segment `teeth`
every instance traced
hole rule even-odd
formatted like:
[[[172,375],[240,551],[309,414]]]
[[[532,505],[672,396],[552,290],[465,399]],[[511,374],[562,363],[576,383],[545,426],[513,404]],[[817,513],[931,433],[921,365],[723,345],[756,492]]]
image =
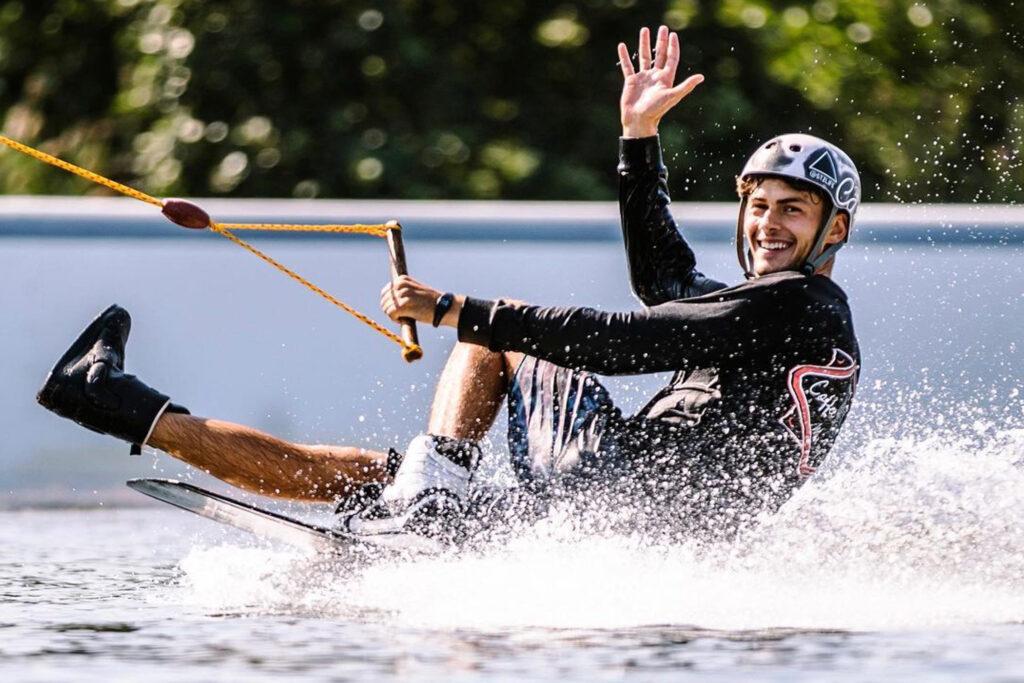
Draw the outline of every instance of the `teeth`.
[[[761,248],[768,250],[783,250],[788,248],[790,244],[783,242],[761,242],[760,244]]]

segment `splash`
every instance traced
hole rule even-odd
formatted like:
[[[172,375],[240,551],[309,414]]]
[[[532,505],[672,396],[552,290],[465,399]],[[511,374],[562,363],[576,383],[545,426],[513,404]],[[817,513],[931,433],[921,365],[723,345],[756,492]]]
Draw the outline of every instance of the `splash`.
[[[354,568],[267,549],[224,547],[194,549],[181,565],[192,601],[211,609],[227,608],[306,612],[324,616],[381,613],[401,623],[442,628],[615,628],[663,624],[719,629],[802,628],[858,630],[953,627],[1024,620],[1024,430],[987,428],[982,436],[937,432],[929,436],[868,439],[803,488],[781,511],[732,541],[715,544],[652,545],[635,536],[580,537],[567,513],[553,514],[508,544],[485,552],[380,563]]]

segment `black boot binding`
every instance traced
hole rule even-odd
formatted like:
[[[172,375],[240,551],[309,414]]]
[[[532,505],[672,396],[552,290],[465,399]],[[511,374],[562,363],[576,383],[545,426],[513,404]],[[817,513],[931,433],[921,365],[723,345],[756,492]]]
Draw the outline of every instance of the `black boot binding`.
[[[171,403],[169,397],[149,387],[132,375],[124,373],[124,355],[132,321],[127,311],[115,304],[106,309],[84,330],[51,370],[37,396],[37,400],[42,406],[91,430],[125,440],[132,444],[131,454],[138,454],[160,416],[165,412],[188,414],[188,409]]]

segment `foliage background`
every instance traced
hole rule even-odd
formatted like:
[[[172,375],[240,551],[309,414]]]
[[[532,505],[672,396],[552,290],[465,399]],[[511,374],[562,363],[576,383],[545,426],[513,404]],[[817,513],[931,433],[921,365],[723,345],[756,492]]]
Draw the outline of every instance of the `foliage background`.
[[[610,199],[614,196],[620,78],[614,48],[621,39],[635,47],[637,27],[665,23],[682,33],[684,71],[703,72],[709,79],[661,127],[677,199],[723,200],[732,197],[732,178],[753,146],[777,132],[800,129],[834,139],[858,161],[865,179],[866,199],[876,201],[1016,201],[1021,197],[1024,88],[1024,2],[956,0],[792,0],[571,0],[555,3],[514,0],[473,3],[444,0],[1,0],[0,5],[0,120],[5,134],[159,195],[305,197]],[[10,152],[0,155],[0,191],[19,194],[103,192],[78,180]]]

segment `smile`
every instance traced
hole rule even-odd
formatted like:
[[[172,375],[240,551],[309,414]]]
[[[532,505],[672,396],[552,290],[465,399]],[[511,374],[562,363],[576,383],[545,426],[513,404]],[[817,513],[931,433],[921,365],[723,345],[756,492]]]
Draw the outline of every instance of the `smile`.
[[[794,243],[781,241],[766,241],[758,240],[758,247],[763,250],[770,251],[782,251],[792,247]]]

